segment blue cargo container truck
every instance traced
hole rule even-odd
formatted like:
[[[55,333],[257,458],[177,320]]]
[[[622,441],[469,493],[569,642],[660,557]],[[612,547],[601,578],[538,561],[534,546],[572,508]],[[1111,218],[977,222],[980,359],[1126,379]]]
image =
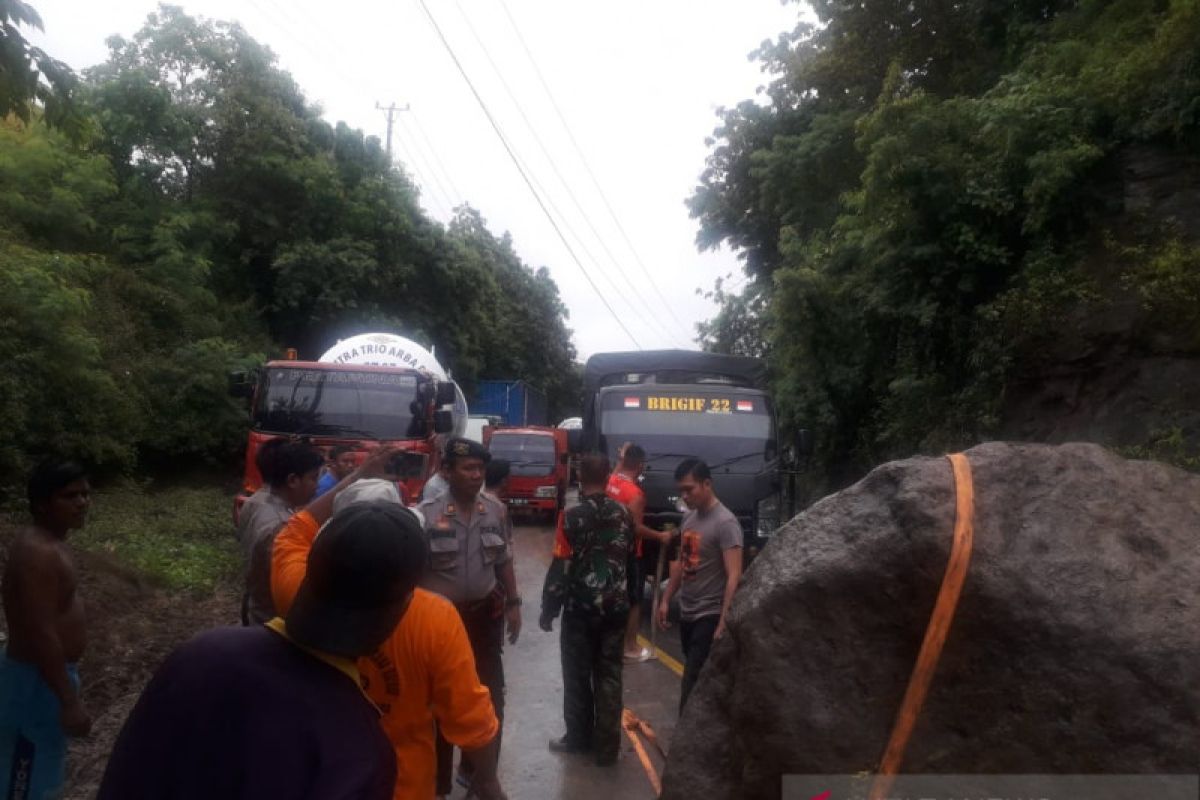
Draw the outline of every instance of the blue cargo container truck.
[[[548,419],[546,398],[543,392],[525,381],[517,380],[483,380],[478,383],[475,399],[470,402],[470,410],[473,415],[486,415],[500,417],[504,425],[513,426],[548,425]]]

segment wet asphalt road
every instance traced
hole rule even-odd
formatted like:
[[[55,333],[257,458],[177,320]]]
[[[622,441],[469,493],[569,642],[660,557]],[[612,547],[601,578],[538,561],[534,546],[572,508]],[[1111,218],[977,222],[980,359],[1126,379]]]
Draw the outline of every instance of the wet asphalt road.
[[[627,736],[622,733],[622,749],[615,767],[597,768],[588,756],[557,755],[548,751],[547,741],[562,735],[562,685],[557,621],[553,633],[542,632],[537,626],[542,585],[553,547],[553,526],[528,524],[515,528],[516,574],[524,600],[522,633],[516,645],[506,646],[504,657],[508,696],[499,776],[510,800],[651,800],[654,796],[650,781]],[[679,677],[666,662],[678,660],[678,632],[674,629],[658,634],[668,659],[624,666],[624,705],[652,726],[664,746],[669,748],[679,696]],[[648,622],[643,613],[643,636],[650,637]],[[662,762],[652,754],[655,767],[661,772]],[[457,788],[453,798],[462,798],[465,792]]]

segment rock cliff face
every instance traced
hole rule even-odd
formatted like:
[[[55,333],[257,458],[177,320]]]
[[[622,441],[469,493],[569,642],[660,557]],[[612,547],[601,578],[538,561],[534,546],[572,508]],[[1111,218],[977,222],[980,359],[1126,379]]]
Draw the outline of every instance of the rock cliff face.
[[[1200,161],[1173,152],[1140,145],[1122,153],[1106,195],[1116,199],[1112,214],[1097,221],[1094,248],[1082,261],[1083,276],[1092,282],[1096,297],[1074,309],[1041,351],[1021,354],[1006,394],[998,438],[1046,442],[1089,441],[1177,461],[1200,454],[1200,329],[1194,324],[1165,316],[1147,303],[1132,275],[1139,257],[1129,251],[1136,245],[1149,252],[1171,239],[1191,248],[1200,247]],[[1187,291],[1180,291],[1180,300],[1186,302]]]
[[[1157,463],[1124,460],[1095,445],[1046,446],[991,443],[969,450],[976,490],[975,548],[958,612],[902,770],[920,773],[1124,773],[1200,771],[1200,477]],[[732,608],[728,635],[717,643],[671,742],[663,798],[778,798],[784,773],[853,773],[876,769],[907,684],[944,571],[952,540],[955,501],[950,466],[946,459],[923,458],[885,464],[855,486],[823,500],[786,525],[750,569]]]

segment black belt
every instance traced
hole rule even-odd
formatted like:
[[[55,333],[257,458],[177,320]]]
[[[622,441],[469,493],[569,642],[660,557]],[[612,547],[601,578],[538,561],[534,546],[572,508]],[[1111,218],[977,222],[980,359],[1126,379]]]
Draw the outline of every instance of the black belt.
[[[485,610],[490,610],[494,608],[496,604],[502,602],[502,597],[505,593],[503,585],[497,582],[492,590],[481,598],[454,603],[455,608],[462,614],[471,614],[478,613]],[[501,597],[497,597],[498,593]]]

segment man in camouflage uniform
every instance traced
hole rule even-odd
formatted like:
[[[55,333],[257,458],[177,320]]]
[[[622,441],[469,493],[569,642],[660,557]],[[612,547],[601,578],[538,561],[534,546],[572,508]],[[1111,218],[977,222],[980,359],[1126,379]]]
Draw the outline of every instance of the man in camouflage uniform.
[[[588,455],[580,463],[581,502],[560,516],[553,559],[544,586],[540,627],[549,632],[560,610],[564,613],[560,641],[563,671],[565,736],[550,742],[550,751],[574,753],[593,752],[599,766],[615,764],[619,748],[622,705],[623,634],[630,607],[630,581],[635,556],[633,519],[626,508],[605,494],[610,465],[604,456]]]

